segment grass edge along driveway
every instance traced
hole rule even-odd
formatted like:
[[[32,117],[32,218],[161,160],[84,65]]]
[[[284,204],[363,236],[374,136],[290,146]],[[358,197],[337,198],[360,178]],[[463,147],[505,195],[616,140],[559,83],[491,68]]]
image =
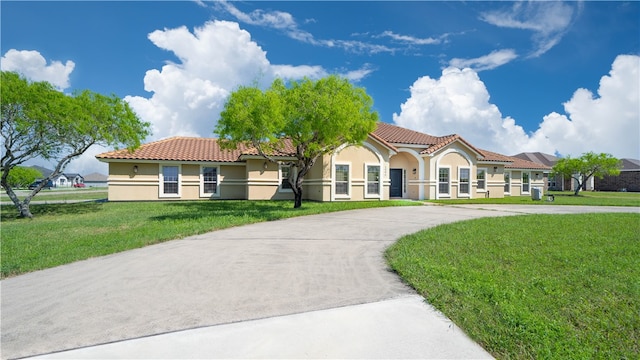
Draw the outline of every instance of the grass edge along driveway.
[[[420,202],[400,201],[334,202],[323,203],[306,201],[300,209],[294,209],[292,201],[252,201],[234,200],[229,201],[107,202],[89,202],[65,204],[32,205],[33,219],[18,219],[16,210],[11,206],[3,206],[0,212],[2,237],[0,248],[2,278],[53,267],[90,258],[114,253],[221,229],[264,221],[270,221],[300,216],[347,210],[376,207],[422,205]]]
[[[640,353],[640,234],[640,214],[601,214],[533,215],[479,219],[443,225],[404,237],[388,249],[385,255],[391,267],[409,284],[496,358],[604,358],[627,359],[637,358]]]

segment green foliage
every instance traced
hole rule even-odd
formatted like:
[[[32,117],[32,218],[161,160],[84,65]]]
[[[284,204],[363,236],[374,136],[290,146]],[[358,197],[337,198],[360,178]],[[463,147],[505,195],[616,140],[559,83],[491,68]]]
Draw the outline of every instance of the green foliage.
[[[537,215],[480,219],[439,226],[401,239],[387,251],[386,256],[393,269],[431,303],[497,358],[548,359],[636,359],[640,353],[640,238],[640,214],[619,214]]]
[[[340,202],[327,203],[309,202],[298,209],[293,209],[284,201],[192,201],[188,202],[135,202],[131,203],[89,202],[69,204],[33,205],[33,212],[37,217],[29,221],[18,218],[18,212],[3,206],[0,213],[2,231],[1,254],[2,277],[10,276],[140,247],[147,245],[230,227],[265,221],[269,221],[300,216],[355,209],[391,206],[404,206],[421,205],[415,202],[396,201]]]
[[[6,180],[15,167],[31,159],[40,158],[58,163],[55,170],[46,180],[51,179],[61,173],[70,161],[81,155],[91,146],[98,145],[117,147],[122,146],[132,149],[138,147],[143,139],[150,134],[150,124],[141,121],[127,103],[114,95],[104,96],[87,90],[68,96],[58,91],[48,82],[29,82],[14,72],[1,72],[1,104],[2,116],[1,121],[3,152],[0,167],[3,173],[1,183],[23,216],[31,216],[28,207],[31,198],[42,189],[37,188],[21,202],[12,191]]]
[[[12,170],[7,177],[7,183],[10,187],[17,188],[25,188],[39,178],[42,178],[43,176],[41,172],[33,168],[29,167],[16,166]]]
[[[606,175],[619,175],[621,166],[621,161],[609,154],[603,153],[597,154],[593,152],[588,152],[577,158],[572,158],[569,156],[560,159],[553,167],[551,176],[562,175],[567,178],[572,178],[576,180],[578,184],[575,194],[577,195],[584,184],[593,176],[601,179]]]
[[[375,128],[378,120],[378,113],[372,110],[373,102],[364,89],[353,86],[348,80],[335,76],[330,76],[316,81],[307,79],[291,83],[289,87],[280,79],[275,79],[270,88],[263,91],[255,87],[243,87],[232,93],[223,110],[215,130],[225,147],[235,147],[242,145],[255,147],[262,156],[274,162],[274,154],[286,152],[286,140],[290,140],[294,150],[293,156],[296,160],[288,163],[292,168],[290,181],[296,200],[295,207],[300,206],[302,195],[302,181],[319,156],[331,153],[344,144],[361,144]]]

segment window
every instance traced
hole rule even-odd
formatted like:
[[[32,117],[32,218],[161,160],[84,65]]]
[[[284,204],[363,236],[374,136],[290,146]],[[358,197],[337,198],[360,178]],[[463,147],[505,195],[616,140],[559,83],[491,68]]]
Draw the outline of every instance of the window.
[[[289,178],[291,170],[291,166],[282,164],[280,166],[280,175],[281,177],[280,190],[291,190],[292,186],[289,180]]]
[[[509,195],[511,186],[510,177],[510,172],[506,172],[505,170],[504,177],[505,184],[504,187],[504,193]]]
[[[335,194],[338,195],[349,196],[349,165],[345,164],[336,164],[335,167]]]
[[[202,167],[202,194],[206,196],[207,195],[218,194],[218,167]]]
[[[477,171],[477,189],[480,190],[486,190],[486,169],[482,168],[478,168]]]
[[[449,194],[449,186],[450,178],[449,173],[450,169],[448,168],[439,168],[438,192],[440,194]]]
[[[366,180],[366,195],[380,195],[380,165],[367,165],[366,168],[367,179]]]
[[[162,166],[162,194],[167,195],[178,195],[179,193],[178,178],[179,174],[179,170],[178,166]]]
[[[530,190],[530,173],[526,172],[523,172],[522,175],[522,192],[524,193],[528,193]]]
[[[459,194],[468,195],[469,195],[470,191],[470,169],[468,168],[459,168]]]

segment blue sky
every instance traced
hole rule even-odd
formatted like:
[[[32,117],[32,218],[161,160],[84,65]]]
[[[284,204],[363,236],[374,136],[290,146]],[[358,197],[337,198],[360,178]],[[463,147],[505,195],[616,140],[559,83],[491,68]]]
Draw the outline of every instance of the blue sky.
[[[316,78],[335,73],[345,76],[372,95],[381,120],[434,135],[457,133],[478,147],[510,155],[529,150],[576,156],[586,151],[607,152],[619,157],[640,158],[640,3],[634,2],[343,2],[226,2],[184,1],[57,2],[1,1],[1,69],[20,72],[31,79],[49,81],[68,94],[79,88],[117,95],[128,101],[142,119],[153,123],[154,134],[148,141],[176,135],[210,136],[228,94],[241,85],[256,83],[266,86],[277,76],[295,80],[304,76]],[[105,149],[98,147],[70,165],[70,171],[107,170],[92,157]]]

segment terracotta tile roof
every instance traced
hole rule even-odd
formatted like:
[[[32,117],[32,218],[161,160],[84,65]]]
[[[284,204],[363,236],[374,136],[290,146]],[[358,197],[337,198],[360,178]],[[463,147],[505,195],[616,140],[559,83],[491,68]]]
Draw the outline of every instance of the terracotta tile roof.
[[[531,161],[536,163],[545,165],[551,167],[559,160],[556,156],[539,152],[524,152],[511,156],[521,159]]]
[[[248,149],[241,146],[237,149],[229,150],[222,150],[218,144],[217,139],[207,138],[183,137],[173,137],[161,140],[142,145],[132,153],[126,149],[103,153],[96,156],[99,159],[152,160],[177,161],[204,161],[227,162],[234,162],[239,161],[240,154]]]
[[[408,144],[430,146],[436,144],[440,141],[438,137],[436,137],[390,124],[379,121],[376,130],[372,133],[389,143],[402,144]]]
[[[282,150],[273,152],[268,154],[270,156],[295,156],[296,153],[296,149],[293,145],[293,143],[290,138],[286,138],[281,141],[281,144],[283,146]],[[243,151],[241,155],[259,155],[258,149],[251,147]]]
[[[481,150],[483,157],[482,161],[497,162],[507,162],[511,163],[515,160],[511,157],[497,153],[482,149]]]
[[[438,137],[407,129],[387,123],[379,122],[377,128],[372,134],[391,144],[403,144],[425,146],[426,148],[419,153],[424,154],[431,154],[451,143],[457,140],[462,142],[474,151],[480,154],[482,153],[480,151],[457,134],[446,135]]]
[[[396,147],[379,136],[374,133],[370,133],[369,136],[376,140],[385,146],[392,150],[396,152],[398,151]]]
[[[96,156],[99,159],[151,160],[174,161],[196,161],[219,162],[236,162],[241,161],[241,155],[258,155],[257,149],[250,147],[239,145],[237,149],[221,149],[218,139],[212,138],[182,137],[172,137],[142,145],[132,153],[125,149],[100,154]],[[280,151],[270,155],[277,156],[286,156],[296,153],[290,140],[284,140],[284,151]]]
[[[508,156],[496,153],[486,150],[482,150],[482,153],[486,156],[483,160],[487,161],[506,162],[510,162],[510,164],[504,166],[509,169],[522,169],[545,170],[550,170],[551,167],[541,164],[511,156]]]

